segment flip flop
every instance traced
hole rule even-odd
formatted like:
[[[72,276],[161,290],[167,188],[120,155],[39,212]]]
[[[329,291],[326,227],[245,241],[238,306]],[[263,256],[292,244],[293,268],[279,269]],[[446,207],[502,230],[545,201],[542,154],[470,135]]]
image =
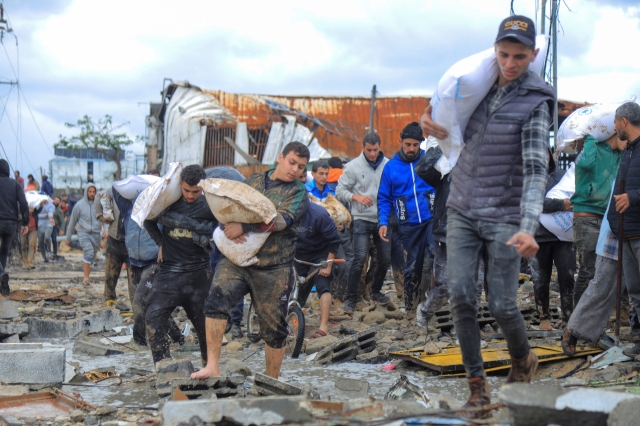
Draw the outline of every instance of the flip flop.
[[[319,329],[310,337],[310,339],[314,339],[322,337],[327,336],[327,333]]]
[[[546,318],[540,321],[539,329],[545,331],[549,331],[553,330],[553,328],[551,324],[550,319]]]
[[[83,285],[87,287],[91,286],[91,284],[89,280],[83,280]]]

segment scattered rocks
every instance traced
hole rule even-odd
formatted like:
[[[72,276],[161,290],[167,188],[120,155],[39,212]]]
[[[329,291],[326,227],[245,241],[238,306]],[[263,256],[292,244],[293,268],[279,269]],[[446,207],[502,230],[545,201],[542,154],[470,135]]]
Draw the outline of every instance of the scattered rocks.
[[[81,410],[72,410],[70,414],[70,420],[74,422],[82,422],[85,420],[85,416],[83,411]]]
[[[105,356],[123,354],[124,352],[113,348],[113,347],[91,342],[83,339],[74,341],[74,351],[80,352],[86,354],[94,356]]]
[[[340,378],[335,381],[335,388],[339,390],[339,394],[341,394],[350,398],[367,398],[370,387],[369,383],[365,381],[361,380],[352,379],[346,378]]]
[[[104,405],[106,406],[101,406],[96,409],[95,411],[95,415],[98,416],[104,416],[117,412],[117,407],[109,405]]]
[[[180,378],[189,378],[194,371],[194,367],[190,360],[186,360],[165,359],[160,361],[156,364],[157,377],[156,386],[157,393],[161,396],[165,396],[171,393],[170,385],[172,380]]]
[[[316,339],[312,339],[305,342],[304,352],[309,355],[322,350],[339,340],[338,338],[332,335],[328,335]]]
[[[385,322],[387,318],[386,317],[384,313],[376,311],[375,311],[367,313],[362,319],[362,323],[369,325],[374,324],[381,324]]]
[[[244,376],[244,377],[251,376],[252,372],[248,365],[243,362],[239,360],[233,359],[229,359],[225,364],[221,366],[221,372],[223,375],[240,374]]]
[[[441,350],[434,342],[430,341],[425,344],[424,348],[424,352],[428,355],[432,355],[437,354],[441,352]]]
[[[297,395],[301,395],[303,391],[299,388],[262,374],[257,373],[255,374],[254,385],[249,389],[248,395],[257,396],[263,396],[286,395],[292,396]]]
[[[228,351],[241,351],[244,349],[244,345],[242,343],[235,341],[233,342],[231,342],[226,345],[225,348]]]

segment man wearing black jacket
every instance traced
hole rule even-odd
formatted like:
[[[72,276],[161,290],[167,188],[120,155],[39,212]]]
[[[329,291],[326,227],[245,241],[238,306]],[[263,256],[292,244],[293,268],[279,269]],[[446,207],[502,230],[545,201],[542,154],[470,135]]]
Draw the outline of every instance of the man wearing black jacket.
[[[535,256],[538,266],[538,274],[534,278],[534,287],[536,304],[539,310],[541,330],[551,330],[549,310],[549,286],[551,279],[553,263],[555,263],[557,271],[557,278],[560,290],[561,300],[562,319],[566,324],[573,310],[573,293],[575,281],[574,279],[576,260],[575,246],[572,242],[562,241],[555,235],[541,225],[534,236],[540,248]],[[573,206],[568,198],[562,199],[544,198],[543,213],[553,213],[561,211],[572,211]],[[558,183],[565,173],[563,169],[556,169],[556,164],[549,151],[549,174],[545,191],[549,191]]]
[[[10,169],[9,164],[5,159],[0,159],[0,294],[5,297],[9,295],[10,291],[9,282],[9,276],[5,271],[8,254],[11,243],[17,230],[17,220],[20,216],[22,220],[21,234],[25,235],[28,229],[27,226],[29,222],[29,213],[28,206],[23,189],[17,181],[9,177],[9,173]]]
[[[618,170],[613,195],[607,216],[612,233],[618,238],[624,238],[622,260],[625,281],[630,298],[634,301],[635,312],[640,318],[640,153],[640,105],[634,102],[628,102],[617,108],[615,116],[615,125],[618,137],[622,141],[628,141],[627,147]],[[634,347],[623,350],[624,354],[632,358],[640,355],[640,341]],[[623,235],[618,235],[619,213],[624,213],[623,220]],[[621,180],[625,181],[625,192],[620,191],[620,184]]]
[[[340,236],[336,226],[325,208],[317,204],[310,202],[299,226],[296,247],[296,259],[307,262],[317,264],[329,259],[334,259],[341,242]],[[298,300],[301,306],[304,306],[314,284],[320,300],[321,323],[318,330],[312,335],[311,339],[322,337],[328,335],[328,324],[332,299],[330,290],[331,282],[332,261],[326,267],[322,269],[299,290]],[[307,276],[312,267],[295,262],[295,267],[299,276]],[[307,177],[304,172],[300,181]]]
[[[159,247],[158,258],[159,265],[157,273],[153,280],[153,286],[147,297],[146,328],[154,362],[170,357],[168,326],[171,313],[178,306],[182,306],[193,325],[198,337],[203,364],[207,363],[207,350],[205,328],[204,302],[207,297],[213,276],[210,266],[210,255],[209,238],[217,223],[198,184],[205,176],[205,171],[198,165],[191,165],[184,168],[180,174],[182,198],[170,206],[158,217],[152,220],[145,220],[144,225],[149,234]],[[163,225],[162,231],[157,227],[158,222]]]

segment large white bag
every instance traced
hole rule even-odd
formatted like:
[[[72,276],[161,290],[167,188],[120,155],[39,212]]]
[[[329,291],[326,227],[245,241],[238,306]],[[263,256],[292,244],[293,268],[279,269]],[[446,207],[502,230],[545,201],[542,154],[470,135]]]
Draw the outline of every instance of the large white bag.
[[[635,101],[636,97],[619,102],[603,103],[586,106],[578,109],[569,115],[563,122],[558,130],[558,136],[556,140],[556,150],[572,154],[576,152],[574,142],[588,135],[590,135],[599,141],[605,141],[615,134],[615,126],[614,122],[615,112],[618,107],[624,103]]]
[[[573,216],[573,212],[567,211],[562,211],[549,214],[544,213],[540,215],[540,221],[541,225],[554,234],[562,241],[574,241],[572,228]],[[546,194],[546,198],[560,199],[571,198],[575,191],[575,163],[571,163],[571,165],[561,180]]]
[[[144,227],[144,220],[155,218],[167,208],[180,199],[182,195],[180,185],[181,185],[180,174],[183,167],[181,163],[174,162],[169,165],[167,173],[159,180],[140,193],[134,205],[131,216],[134,221],[142,228]]]
[[[113,183],[113,186],[121,196],[128,200],[132,200],[151,185],[160,180],[162,178],[152,175],[131,175],[124,179]]]
[[[207,201],[212,212],[218,221],[225,224],[230,222],[249,223],[269,223],[276,217],[277,213],[275,206],[272,201],[255,189],[241,182],[224,179],[210,178],[201,181],[198,185],[204,191]]]
[[[323,200],[321,200],[311,194],[308,194],[310,201],[321,206],[325,208],[336,225],[341,224],[349,228],[351,224],[352,219],[350,214],[344,205],[333,196],[330,192],[327,197]]]
[[[34,209],[38,208],[42,201],[47,200],[51,203],[53,202],[49,196],[45,194],[42,194],[36,191],[28,191],[24,193],[29,207]]]
[[[217,247],[223,255],[236,265],[242,267],[250,266],[258,262],[256,255],[271,233],[258,233],[250,232],[245,237],[247,241],[237,244],[227,238],[222,230],[217,226],[213,234],[213,239]]]
[[[463,138],[466,127],[471,116],[480,103],[488,93],[498,76],[499,69],[495,55],[494,47],[459,61],[450,68],[439,81],[437,88],[430,102],[433,106],[432,119],[447,130],[449,134],[448,139],[438,140],[443,153],[449,161],[452,168],[456,164],[464,144]],[[531,72],[539,74],[543,67],[547,49],[547,36],[541,35],[536,38],[536,45],[540,50],[534,62],[529,67]]]

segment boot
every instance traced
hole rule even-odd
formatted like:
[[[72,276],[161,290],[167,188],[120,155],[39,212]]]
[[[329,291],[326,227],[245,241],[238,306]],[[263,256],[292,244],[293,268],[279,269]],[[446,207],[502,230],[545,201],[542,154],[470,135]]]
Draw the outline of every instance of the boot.
[[[537,369],[538,363],[538,359],[535,353],[530,350],[528,355],[520,359],[516,359],[512,357],[512,366],[507,378],[506,383],[513,383],[517,382],[528,383],[530,382]]]
[[[477,377],[468,379],[470,391],[470,396],[467,402],[463,406],[461,410],[472,408],[479,408],[490,404],[490,391],[487,383],[485,377]],[[489,417],[492,413],[483,411],[461,412],[464,417],[480,419]]]

